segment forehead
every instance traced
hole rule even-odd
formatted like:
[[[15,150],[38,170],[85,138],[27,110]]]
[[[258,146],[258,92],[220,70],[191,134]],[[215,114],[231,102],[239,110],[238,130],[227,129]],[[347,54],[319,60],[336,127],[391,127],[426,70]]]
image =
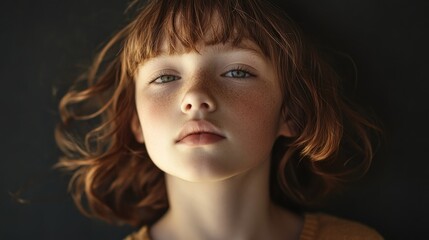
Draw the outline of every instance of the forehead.
[[[207,51],[216,52],[225,52],[240,51],[244,51],[263,57],[264,55],[262,51],[259,46],[258,46],[253,42],[247,39],[240,42],[235,44],[231,42],[223,43],[210,44],[206,44],[202,41],[196,44],[191,48],[180,45],[175,45],[173,49],[171,47],[171,43],[164,41],[161,47],[159,53],[155,57],[169,55],[176,55],[194,52],[201,54]]]
[[[139,64],[140,67],[145,66],[145,67],[150,66],[154,64],[158,64],[166,60],[178,59],[175,57],[191,56],[187,54],[196,54],[203,58],[210,57],[206,59],[211,59],[221,57],[226,57],[231,60],[232,59],[236,59],[236,60],[245,58],[249,62],[257,63],[265,65],[270,63],[269,59],[265,57],[259,48],[256,44],[250,41],[246,41],[241,44],[236,45],[228,44],[220,44],[210,45],[200,44],[196,46],[195,50],[193,50],[182,48],[178,48],[172,52],[168,50],[168,45],[166,42],[165,46],[159,54],[150,58],[146,59]]]

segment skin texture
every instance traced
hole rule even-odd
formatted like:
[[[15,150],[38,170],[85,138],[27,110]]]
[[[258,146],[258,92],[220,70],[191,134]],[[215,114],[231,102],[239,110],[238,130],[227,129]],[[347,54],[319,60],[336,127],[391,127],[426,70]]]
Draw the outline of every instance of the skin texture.
[[[269,161],[273,144],[279,136],[292,136],[291,132],[281,110],[282,96],[273,66],[258,50],[253,44],[248,43],[234,48],[228,45],[201,46],[195,51],[188,52],[182,51],[172,55],[162,54],[143,63],[135,76],[137,116],[132,121],[131,126],[137,140],[145,144],[152,161],[165,173],[170,206],[169,210],[151,229],[152,238],[158,239],[294,239],[298,237],[302,219],[272,204],[269,197]],[[180,141],[182,132],[196,127],[192,123],[201,122],[205,125],[209,125],[215,134],[193,136],[192,141]]]

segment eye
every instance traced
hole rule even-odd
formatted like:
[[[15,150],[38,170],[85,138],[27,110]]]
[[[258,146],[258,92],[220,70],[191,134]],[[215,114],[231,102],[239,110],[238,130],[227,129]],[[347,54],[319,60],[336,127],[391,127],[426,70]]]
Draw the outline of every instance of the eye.
[[[228,71],[220,76],[234,78],[245,78],[254,77],[255,75],[246,70],[239,68]]]
[[[157,77],[152,81],[151,82],[151,83],[160,84],[162,84],[178,80],[181,78],[179,76],[171,75],[161,75]]]

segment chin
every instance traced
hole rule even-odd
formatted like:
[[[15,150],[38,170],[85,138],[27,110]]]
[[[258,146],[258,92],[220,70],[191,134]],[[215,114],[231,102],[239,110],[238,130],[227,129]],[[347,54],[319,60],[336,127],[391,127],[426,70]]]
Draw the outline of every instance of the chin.
[[[194,164],[183,167],[185,169],[181,169],[178,167],[162,170],[168,175],[175,178],[185,181],[195,183],[212,183],[224,181],[235,178],[235,177],[251,172],[256,169],[251,166],[242,166],[226,167],[225,165],[205,164]]]
[[[162,171],[171,176],[185,181],[198,183],[209,182],[217,182],[225,180],[233,177],[243,172],[243,169],[235,168],[228,165],[230,164],[221,163],[217,160],[213,160],[207,159],[201,160],[189,159],[181,163],[180,166],[175,164],[169,164],[168,168],[164,168],[160,167]]]

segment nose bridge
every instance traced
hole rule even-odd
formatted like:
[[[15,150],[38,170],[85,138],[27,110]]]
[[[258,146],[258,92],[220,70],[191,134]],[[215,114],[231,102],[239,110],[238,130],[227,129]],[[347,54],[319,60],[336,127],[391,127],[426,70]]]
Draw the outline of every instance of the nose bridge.
[[[187,113],[197,111],[213,111],[216,109],[215,100],[213,94],[213,87],[215,87],[212,78],[211,80],[209,74],[202,71],[198,71],[186,81],[184,94],[182,99],[181,108],[182,112]]]
[[[202,72],[204,71],[199,71],[189,79],[188,84],[188,92],[194,92],[208,93],[210,90],[210,86],[212,83],[209,74]]]

